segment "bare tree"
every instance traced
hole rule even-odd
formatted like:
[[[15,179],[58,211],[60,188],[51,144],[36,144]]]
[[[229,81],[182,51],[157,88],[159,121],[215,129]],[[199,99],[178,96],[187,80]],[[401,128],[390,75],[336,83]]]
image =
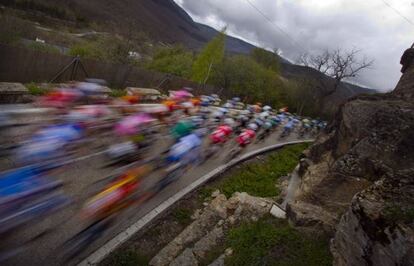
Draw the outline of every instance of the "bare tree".
[[[359,59],[360,50],[353,49],[349,51],[346,51],[339,49],[332,51],[326,50],[322,53],[318,55],[314,55],[304,54],[300,56],[298,62],[306,66],[311,67],[328,76],[334,79],[334,84],[327,85],[326,82],[322,81],[323,85],[323,90],[322,97],[324,98],[333,94],[338,88],[341,82],[348,79],[357,77],[363,70],[369,68],[373,65],[373,61],[364,56],[362,59]]]
[[[373,61],[364,56],[362,59],[358,59],[358,55],[360,52],[360,50],[342,51],[338,49],[331,54],[331,71],[330,76],[335,79],[335,84],[333,88],[328,96],[335,92],[342,81],[350,78],[354,78],[358,76],[363,70],[369,68],[373,65]]]
[[[299,58],[298,61],[299,63],[309,67],[311,67],[315,69],[324,74],[328,73],[331,67],[330,61],[331,59],[331,54],[329,50],[325,50],[322,54],[318,55],[311,55],[307,53],[302,54]]]

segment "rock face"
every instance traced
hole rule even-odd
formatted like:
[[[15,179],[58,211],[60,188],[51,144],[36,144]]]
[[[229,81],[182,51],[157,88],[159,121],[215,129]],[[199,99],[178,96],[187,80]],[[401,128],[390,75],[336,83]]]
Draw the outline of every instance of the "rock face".
[[[404,73],[397,87],[392,93],[384,95],[360,96],[348,101],[343,105],[328,129],[306,153],[306,163],[301,164],[301,185],[295,196],[295,200],[287,206],[287,216],[294,225],[315,227],[333,236],[331,249],[335,259],[335,265],[414,265],[414,96],[414,62],[405,61]]]
[[[381,266],[394,265],[414,265],[414,232],[413,228],[414,214],[414,188],[413,183],[406,183],[408,177],[398,176],[398,180],[385,180],[377,182],[370,188],[358,194],[353,200],[351,208],[342,218],[336,230],[335,238],[333,239],[331,249],[334,255],[336,265],[377,265]]]

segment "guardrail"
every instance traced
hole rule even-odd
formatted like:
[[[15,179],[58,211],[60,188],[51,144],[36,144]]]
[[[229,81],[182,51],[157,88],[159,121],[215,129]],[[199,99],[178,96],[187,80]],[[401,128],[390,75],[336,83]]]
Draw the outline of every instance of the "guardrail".
[[[189,193],[193,191],[211,179],[221,174],[236,165],[255,156],[274,150],[279,149],[287,145],[297,144],[301,143],[314,142],[313,138],[308,140],[300,140],[277,144],[262,148],[248,153],[238,158],[234,159],[228,163],[219,167],[198,179],[163,202],[136,222],[120,233],[98,249],[78,264],[80,266],[96,265],[111,253],[128,240],[135,234],[151,222],[158,216],[169,208]]]

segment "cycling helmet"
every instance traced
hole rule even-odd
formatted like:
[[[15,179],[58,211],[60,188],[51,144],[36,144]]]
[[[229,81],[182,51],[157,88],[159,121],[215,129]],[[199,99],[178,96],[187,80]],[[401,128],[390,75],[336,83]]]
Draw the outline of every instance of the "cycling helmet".
[[[234,119],[230,118],[226,118],[225,120],[224,118],[224,124],[229,125],[227,126],[233,127],[235,123]]]
[[[262,119],[267,119],[269,115],[269,113],[267,112],[264,112],[260,113],[259,117]]]
[[[219,108],[219,111],[223,113],[223,114],[227,114],[228,113],[228,109],[226,108]]]
[[[258,126],[262,126],[264,122],[265,121],[260,118],[256,118],[254,121],[254,123]]]
[[[267,105],[262,108],[264,112],[265,111],[270,111],[273,109],[269,106]]]
[[[207,100],[203,100],[201,103],[201,106],[204,107],[208,107],[210,104],[211,103]]]
[[[252,123],[248,125],[248,128],[254,131],[257,131],[258,127],[255,123]]]

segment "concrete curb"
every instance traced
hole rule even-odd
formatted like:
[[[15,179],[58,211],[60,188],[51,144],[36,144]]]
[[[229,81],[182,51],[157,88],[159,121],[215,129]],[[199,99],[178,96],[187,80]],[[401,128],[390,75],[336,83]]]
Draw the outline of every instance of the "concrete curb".
[[[82,266],[96,265],[100,262],[117,248],[124,243],[136,233],[143,228],[159,215],[170,207],[186,195],[205,183],[212,178],[224,172],[230,168],[240,163],[257,155],[281,148],[288,145],[311,142],[315,140],[301,140],[299,141],[293,141],[274,145],[259,149],[246,154],[239,158],[237,158],[224,165],[218,167],[214,170],[203,176],[192,183],[174,195],[169,198],[136,222],[130,226],[124,231],[120,233],[86,258],[77,265]]]

